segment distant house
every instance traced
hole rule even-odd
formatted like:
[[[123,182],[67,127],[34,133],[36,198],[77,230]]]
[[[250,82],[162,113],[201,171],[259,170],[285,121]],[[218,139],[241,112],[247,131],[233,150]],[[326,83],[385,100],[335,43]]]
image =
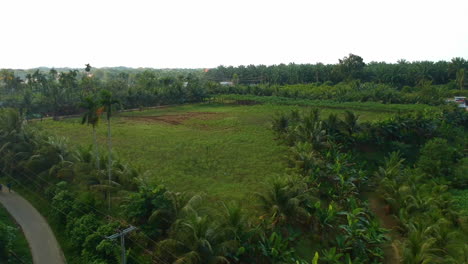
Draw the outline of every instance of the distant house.
[[[458,104],[458,106],[462,108],[466,108],[467,107],[466,102],[466,97],[460,96],[455,96],[454,98],[454,102]]]
[[[464,108],[468,110],[468,106],[467,102],[466,97],[460,96],[455,96],[454,99],[447,99],[446,102],[457,103],[460,108]]]
[[[229,81],[222,81],[224,82],[219,82],[220,85],[225,86],[233,86],[234,85],[233,82]]]

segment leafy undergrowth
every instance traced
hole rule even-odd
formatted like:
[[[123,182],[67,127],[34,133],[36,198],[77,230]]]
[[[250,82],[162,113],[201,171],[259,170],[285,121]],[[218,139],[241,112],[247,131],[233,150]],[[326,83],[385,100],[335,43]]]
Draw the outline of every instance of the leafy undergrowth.
[[[226,95],[219,95],[216,100],[224,102],[238,103],[245,104],[250,104],[247,102],[281,105],[293,105],[317,107],[322,108],[339,109],[343,109],[357,111],[394,112],[392,113],[400,112],[415,111],[429,109],[434,109],[435,107],[424,104],[385,104],[377,102],[343,102],[327,100],[316,100],[271,96],[240,95],[236,94],[228,94]]]
[[[456,202],[458,207],[465,216],[468,216],[468,189],[464,189],[466,190],[452,190],[451,192],[453,195],[454,199]]]
[[[4,207],[0,205],[0,223],[3,223],[7,225],[15,228],[14,234],[16,235],[11,248],[15,256],[10,256],[10,262],[3,262],[0,255],[0,263],[32,263],[32,259],[28,243],[20,227],[9,214]],[[20,258],[20,260],[17,259]]]
[[[27,188],[22,187],[24,186],[15,185],[15,191],[19,193],[22,197],[29,201],[47,221],[60,245],[66,259],[67,263],[74,264],[79,264],[73,260],[80,256],[76,253],[80,253],[73,250],[70,245],[69,240],[64,233],[59,231],[61,227],[59,223],[52,218],[49,214],[50,210],[51,211],[49,202],[37,193],[34,192]]]

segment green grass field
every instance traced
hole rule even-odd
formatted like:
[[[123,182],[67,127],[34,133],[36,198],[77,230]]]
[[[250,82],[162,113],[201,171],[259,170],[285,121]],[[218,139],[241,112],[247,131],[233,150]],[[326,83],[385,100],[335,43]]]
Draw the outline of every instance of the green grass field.
[[[13,253],[22,260],[20,261],[15,257],[11,257],[11,262],[7,263],[22,263],[20,262],[26,263],[32,263],[32,259],[28,243],[21,229],[11,217],[4,207],[0,205],[0,221],[10,226],[17,228],[16,234],[16,238],[13,244]],[[4,263],[1,258],[0,263]]]
[[[293,105],[260,104],[248,106],[215,104],[194,104],[135,112],[128,112],[117,115],[112,119],[113,143],[114,149],[119,157],[133,166],[148,172],[149,181],[157,182],[161,181],[173,190],[207,194],[211,202],[220,199],[224,201],[236,200],[247,202],[246,206],[252,205],[251,200],[252,194],[262,189],[264,183],[276,175],[283,174],[287,166],[285,159],[287,147],[277,142],[270,128],[272,118],[276,112],[287,111],[304,107]],[[72,144],[88,146],[92,143],[92,127],[81,125],[78,117],[57,122],[49,120],[35,123],[55,135],[68,137]],[[388,111],[362,110],[351,109],[360,115],[360,121],[378,120],[392,115]],[[104,119],[98,128],[99,146],[104,150],[106,142],[106,125]],[[345,109],[321,107],[323,117],[333,113],[342,114]],[[391,104],[385,107],[392,108]]]

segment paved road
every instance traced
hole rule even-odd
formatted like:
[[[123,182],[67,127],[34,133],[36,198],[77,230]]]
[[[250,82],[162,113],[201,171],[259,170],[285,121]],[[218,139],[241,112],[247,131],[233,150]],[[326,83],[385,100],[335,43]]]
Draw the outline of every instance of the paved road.
[[[41,214],[27,201],[19,195],[13,192],[9,194],[4,185],[3,192],[0,192],[0,202],[7,210],[21,227],[30,246],[34,264],[65,264],[65,259],[58,243],[51,229]]]

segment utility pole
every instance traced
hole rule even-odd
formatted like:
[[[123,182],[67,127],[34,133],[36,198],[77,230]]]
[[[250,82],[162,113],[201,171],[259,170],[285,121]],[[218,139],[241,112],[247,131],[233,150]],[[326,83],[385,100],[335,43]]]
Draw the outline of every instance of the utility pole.
[[[136,227],[132,226],[130,226],[130,227],[120,232],[107,237],[105,238],[111,240],[118,238],[119,236],[121,240],[121,246],[122,254],[121,258],[122,264],[126,264],[126,259],[125,240],[125,235],[130,232],[136,229]]]

